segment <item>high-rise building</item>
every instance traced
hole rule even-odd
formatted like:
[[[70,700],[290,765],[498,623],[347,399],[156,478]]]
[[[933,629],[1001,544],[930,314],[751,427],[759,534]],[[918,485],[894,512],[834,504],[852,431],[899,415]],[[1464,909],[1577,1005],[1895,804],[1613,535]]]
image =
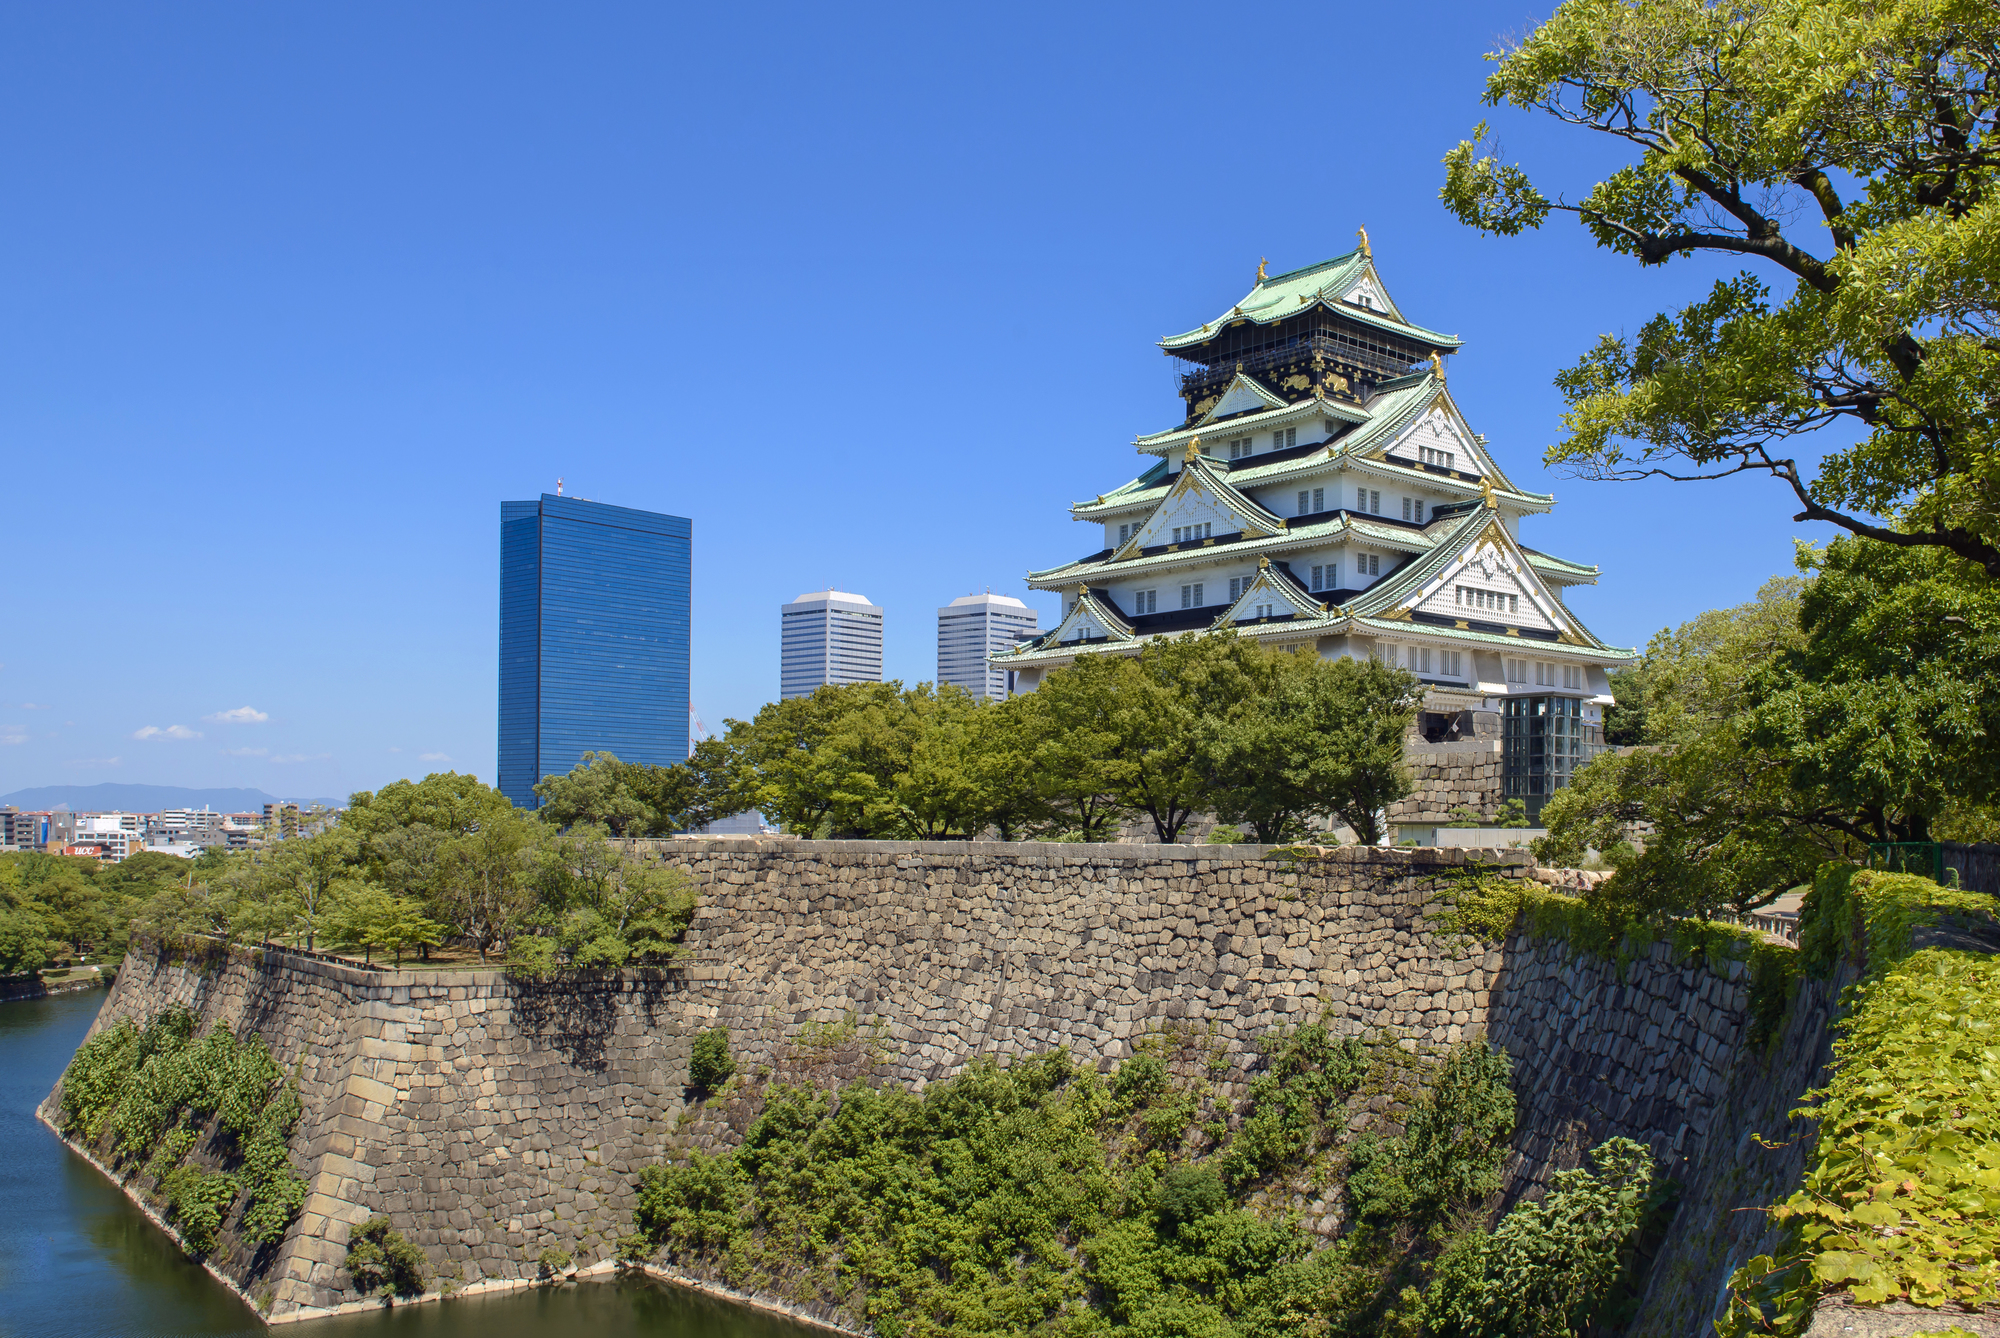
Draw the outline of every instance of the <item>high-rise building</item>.
[[[572,770],[585,751],[607,751],[628,762],[673,766],[688,757],[691,558],[691,520],[545,493],[536,501],[502,502],[498,789],[521,808],[539,804],[532,787],[543,777]]]
[[[991,656],[1012,651],[1018,644],[1037,635],[1039,615],[1022,601],[990,592],[962,597],[938,610],[937,684],[951,683],[978,697],[1003,698],[1011,694],[1010,672],[989,663]]]
[[[806,593],[781,608],[781,697],[805,696],[821,685],[881,681],[883,669],[883,609],[860,596],[831,589]]]
[[[1070,510],[1092,528],[1085,556],[1029,575],[1028,586],[1062,594],[1059,626],[995,660],[1027,690],[1082,653],[1136,654],[1151,637],[1227,628],[1271,646],[1312,649],[1323,658],[1365,658],[1409,670],[1426,690],[1420,727],[1427,741],[1470,727],[1500,736],[1505,798],[1523,800],[1531,817],[1602,745],[1602,709],[1612,703],[1607,672],[1632,664],[1636,653],[1604,643],[1568,608],[1565,590],[1597,581],[1598,568],[1521,545],[1519,527],[1556,503],[1511,481],[1486,437],[1473,431],[1447,383],[1443,360],[1461,341],[1411,322],[1390,297],[1364,236],[1360,248],[1331,260],[1267,278],[1261,266],[1252,292],[1218,318],[1160,344],[1178,363],[1183,420],[1133,442],[1149,463],[1138,477]]]

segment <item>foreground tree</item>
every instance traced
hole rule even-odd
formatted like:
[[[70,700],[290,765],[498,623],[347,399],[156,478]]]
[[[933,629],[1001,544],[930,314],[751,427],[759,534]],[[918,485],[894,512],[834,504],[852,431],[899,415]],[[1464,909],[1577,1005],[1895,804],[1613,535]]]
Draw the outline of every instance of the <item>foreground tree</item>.
[[[1412,674],[1371,661],[1325,660],[1310,650],[1279,654],[1274,686],[1218,735],[1214,748],[1227,781],[1217,792],[1217,813],[1226,820],[1250,824],[1261,842],[1279,840],[1302,831],[1307,815],[1325,815],[1343,821],[1363,844],[1376,844],[1384,836],[1383,815],[1388,806],[1410,793],[1414,783],[1404,762],[1405,742],[1423,693]]]
[[[1632,146],[1638,157],[1573,200],[1546,193],[1484,142],[1486,127],[1448,154],[1444,202],[1466,224],[1505,236],[1540,226],[1551,212],[1574,213],[1598,245],[1652,266],[1700,252],[1748,257],[1760,268],[1717,283],[1704,299],[1646,321],[1635,340],[1609,335],[1556,381],[1568,401],[1565,438],[1547,456],[1589,478],[1706,479],[1761,472],[1782,480],[1799,500],[1798,521],[1823,521],[1894,547],[1942,549],[2000,575],[2000,452],[1995,451],[1995,405],[2000,402],[2000,200],[1996,200],[1995,118],[2000,112],[2000,10],[1987,0],[1753,0],[1723,7],[1698,0],[1571,0],[1498,61],[1484,96]],[[1849,429],[1860,439],[1825,455],[1812,476],[1790,453],[1795,439],[1829,426]]]
[[[1273,654],[1258,644],[1228,631],[1153,639],[1145,644],[1136,658],[1136,672],[1125,676],[1112,715],[1120,755],[1128,765],[1117,795],[1124,806],[1150,818],[1158,841],[1172,844],[1193,815],[1213,808],[1228,781],[1211,745],[1212,738],[1270,689],[1274,679]]]

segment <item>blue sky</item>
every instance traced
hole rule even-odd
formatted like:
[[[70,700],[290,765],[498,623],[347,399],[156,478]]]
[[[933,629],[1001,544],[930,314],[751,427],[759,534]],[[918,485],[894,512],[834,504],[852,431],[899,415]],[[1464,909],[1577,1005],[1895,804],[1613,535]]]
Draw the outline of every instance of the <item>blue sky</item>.
[[[1561,221],[1526,239],[1480,238],[1438,205],[1439,157],[1481,117],[1550,185],[1585,185],[1618,155],[1479,100],[1485,53],[1540,12],[1503,6],[1177,5],[989,7],[14,5],[0,9],[0,136],[4,136],[0,436],[7,465],[0,556],[11,594],[0,640],[0,788],[116,780],[335,795],[443,767],[494,775],[498,503],[554,488],[695,521],[694,705],[712,727],[776,695],[779,603],[830,582],[886,605],[889,675],[932,677],[936,606],[980,587],[1023,596],[1023,573],[1096,547],[1065,508],[1137,473],[1131,438],[1179,419],[1170,368],[1153,341],[1216,316],[1245,294],[1260,256],[1277,272],[1345,251],[1366,225],[1391,294],[1414,320],[1464,337],[1450,385],[1517,482],[1559,493],[1557,512],[1523,528],[1528,543],[1605,569],[1572,607],[1618,645],[1750,593],[1791,561],[1794,509],[1778,484],[1591,485],[1542,470],[1561,404],[1550,379],[1603,330],[1626,329],[1735,268],[1702,261],[1642,272]]]

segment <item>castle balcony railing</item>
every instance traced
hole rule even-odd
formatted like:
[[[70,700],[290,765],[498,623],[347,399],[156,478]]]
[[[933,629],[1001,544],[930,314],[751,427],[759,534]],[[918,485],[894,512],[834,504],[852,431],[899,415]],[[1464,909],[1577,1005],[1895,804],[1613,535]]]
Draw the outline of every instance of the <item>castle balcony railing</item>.
[[[1178,374],[1179,393],[1191,402],[1221,390],[1234,378],[1239,366],[1248,374],[1266,378],[1279,369],[1293,369],[1319,355],[1330,369],[1359,371],[1380,381],[1402,376],[1421,366],[1406,353],[1331,333],[1319,333],[1240,353],[1225,354],[1214,363]]]

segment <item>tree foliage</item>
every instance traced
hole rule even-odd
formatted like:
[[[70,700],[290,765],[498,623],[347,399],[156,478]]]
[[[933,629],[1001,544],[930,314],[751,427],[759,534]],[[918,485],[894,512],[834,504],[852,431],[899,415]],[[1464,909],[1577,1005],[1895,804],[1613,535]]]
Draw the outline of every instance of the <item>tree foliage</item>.
[[[2000,662],[2000,593],[1975,565],[1936,549],[1903,549],[1845,537],[1822,549],[1800,549],[1801,577],[1773,580],[1751,604],[1709,613],[1653,639],[1639,672],[1646,740],[1638,749],[1596,759],[1546,805],[1539,858],[1574,865],[1589,848],[1605,853],[1617,871],[1610,884],[1590,894],[1643,918],[1749,909],[1804,881],[1829,857],[1864,861],[1870,843],[1930,840],[1944,827],[1976,821],[2000,799],[2000,761],[1989,741],[2000,736],[2000,709],[1988,687]]]
[[[1995,451],[1995,403],[2000,394],[2000,204],[1994,134],[2000,99],[2000,11],[1982,0],[1763,0],[1716,6],[1700,0],[1570,0],[1495,61],[1484,97],[1623,143],[1635,157],[1575,198],[1548,193],[1491,146],[1484,124],[1447,156],[1443,201],[1463,223],[1505,236],[1541,226],[1551,212],[1573,213],[1597,245],[1651,266],[1701,253],[1744,257],[1759,268],[1716,282],[1704,298],[1647,320],[1633,339],[1609,334],[1556,380],[1568,403],[1564,438],[1547,457],[1590,478],[1711,478],[1761,471],[1788,484],[1800,504],[1797,520],[1822,520],[1889,546],[1940,549],[2000,575],[2000,452]],[[1822,456],[1815,474],[1792,454],[1797,440],[1825,427],[1855,438]]]

